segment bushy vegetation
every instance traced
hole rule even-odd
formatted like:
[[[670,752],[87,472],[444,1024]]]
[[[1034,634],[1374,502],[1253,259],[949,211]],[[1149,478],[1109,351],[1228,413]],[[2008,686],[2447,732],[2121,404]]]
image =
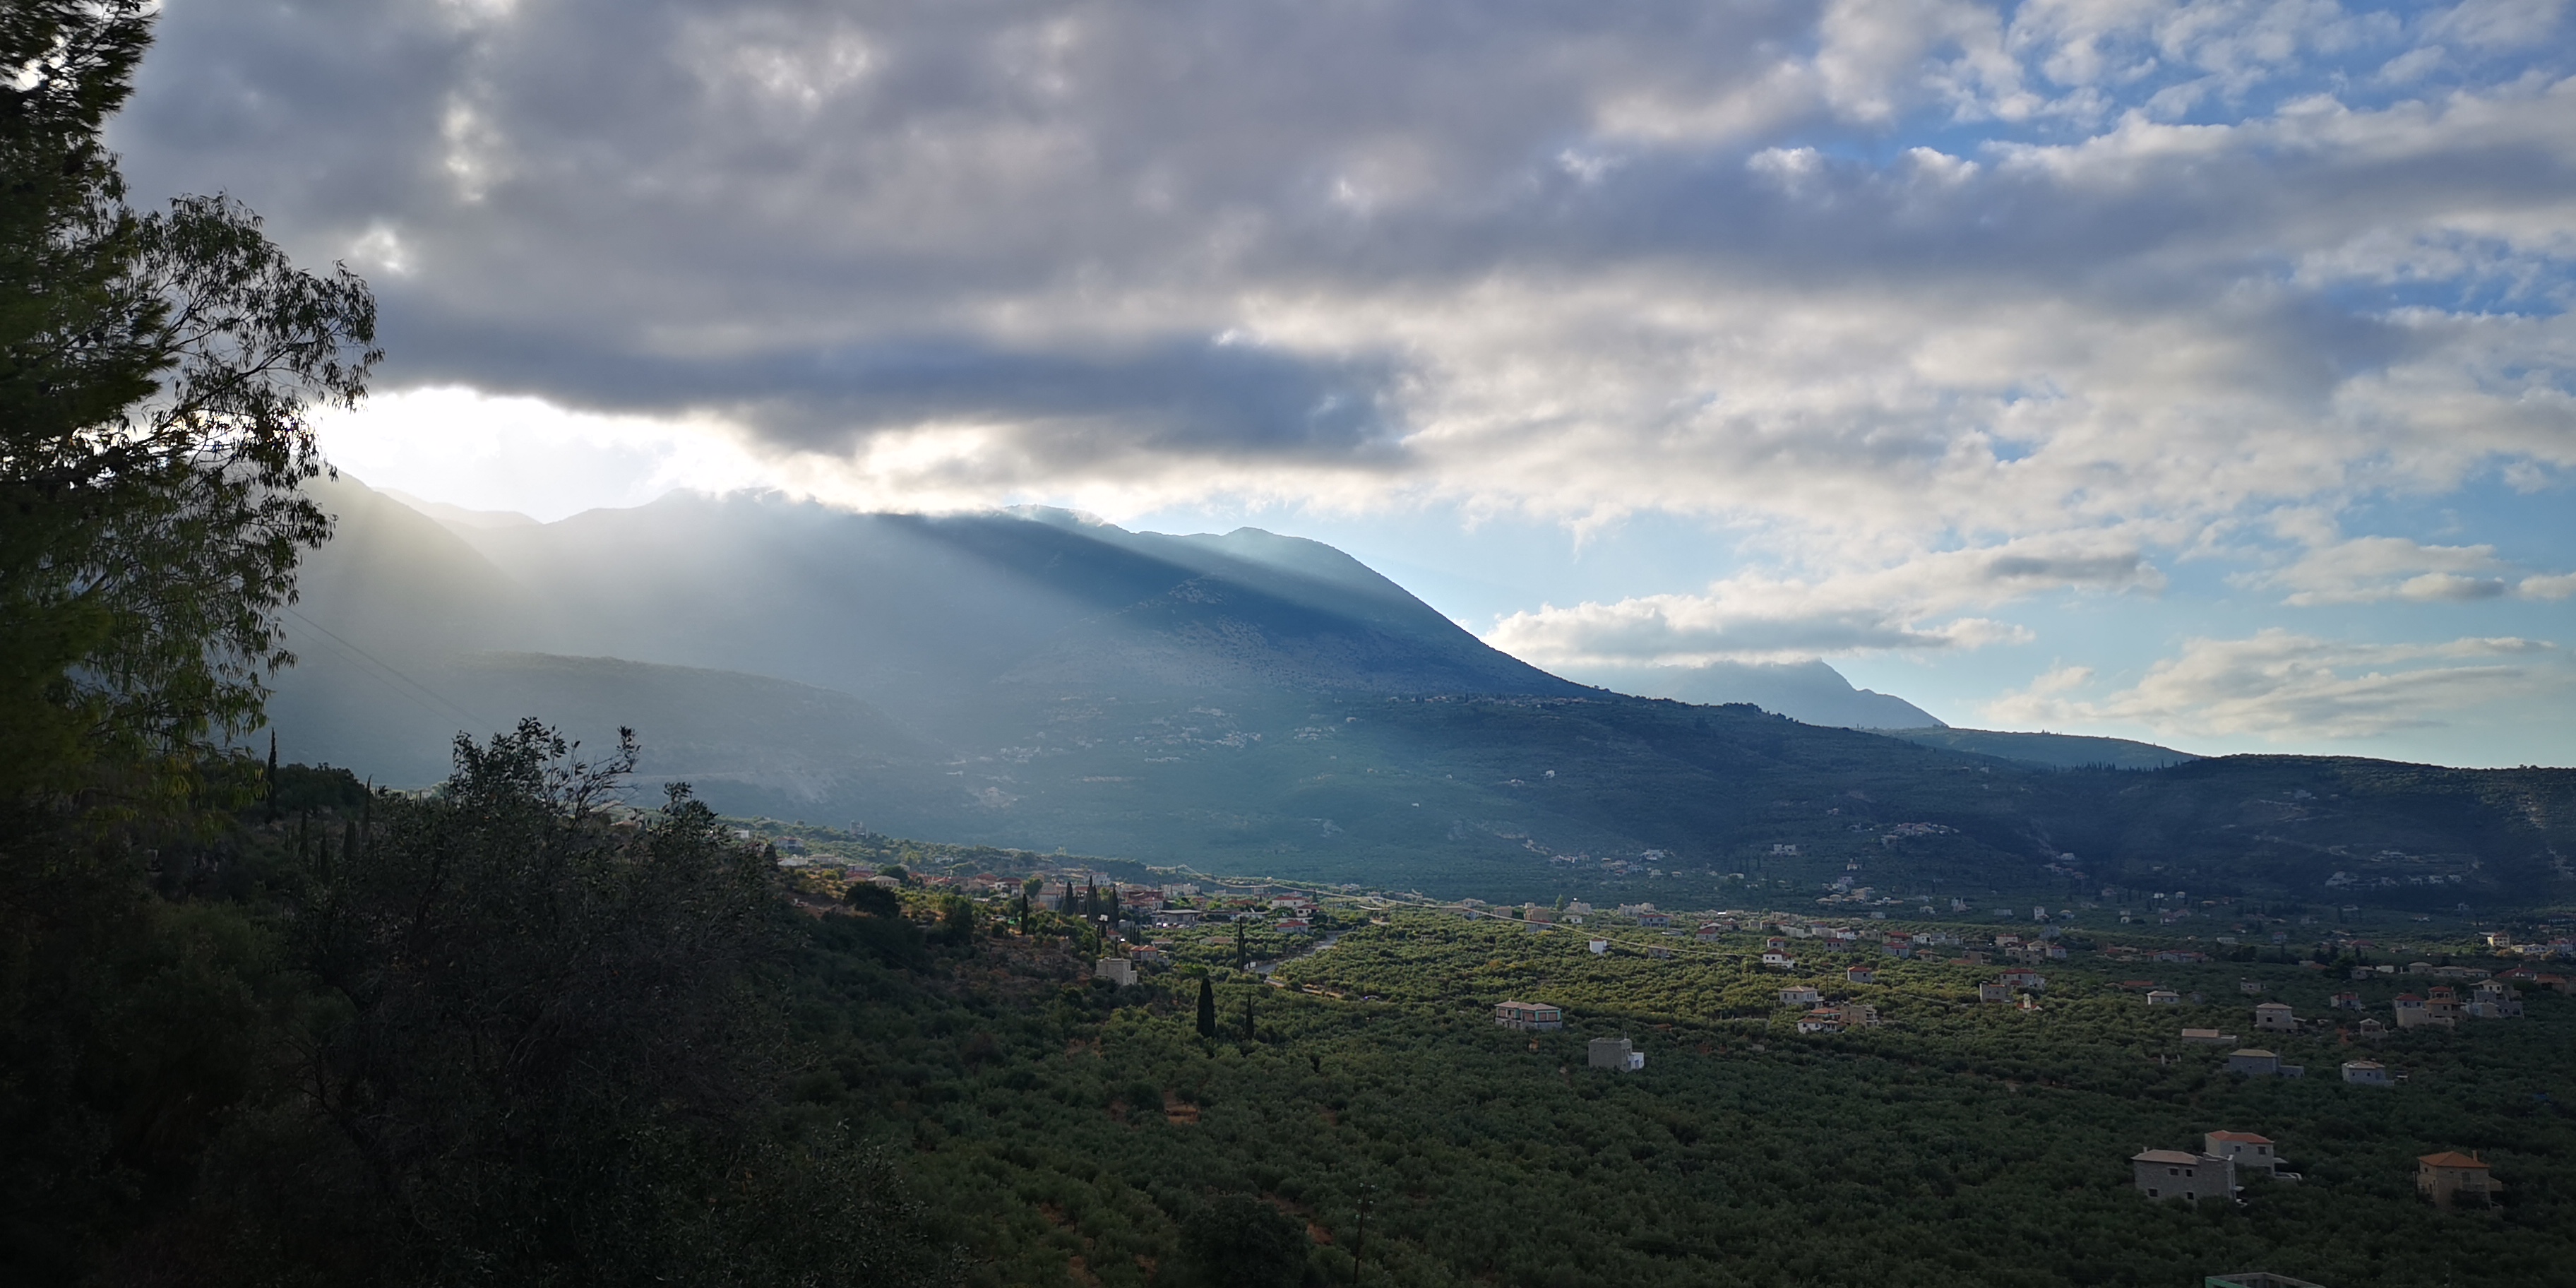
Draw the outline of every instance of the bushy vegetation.
[[[769,861],[680,791],[656,811],[613,820],[603,808],[623,761],[582,766],[550,732],[531,724],[480,747],[459,739],[456,776],[425,799],[370,794],[343,773],[281,772],[281,797],[330,798],[332,806],[272,812],[263,800],[205,841],[160,854],[167,892],[130,891],[118,919],[82,928],[92,964],[110,970],[84,993],[22,1010],[10,1067],[7,1269],[31,1282],[433,1284],[514,1283],[902,1284],[943,1279],[946,1256],[925,1240],[885,1161],[842,1126],[800,1123],[782,1106],[814,1057],[788,1035],[792,960],[807,936]]]
[[[303,552],[327,538],[331,522],[302,486],[323,469],[306,416],[315,405],[355,403],[373,363],[374,302],[360,280],[298,271],[239,205],[210,197],[134,209],[99,130],[126,95],[156,7],[129,0],[9,0],[0,13],[0,422],[0,1281],[31,1284],[902,1284],[946,1277],[881,1161],[845,1133],[802,1130],[779,1107],[808,1055],[786,1034],[786,971],[801,936],[772,866],[682,792],[650,814],[612,821],[600,804],[628,757],[584,767],[540,727],[455,746],[455,776],[426,798],[379,795],[342,772],[254,762],[241,741],[259,727],[270,674],[293,661],[277,633]]]
[[[850,979],[827,1009],[839,1076],[812,1104],[910,1143],[916,1183],[990,1283],[1256,1282],[1209,1277],[1193,1250],[1212,1213],[1263,1204],[1307,1233],[1285,1256],[1313,1283],[1349,1280],[1365,1212],[1364,1281],[1415,1284],[2175,1283],[2260,1266],[2330,1284],[2566,1282],[2576,1150],[2563,1057],[2576,1005],[2552,993],[2532,998],[2532,1018],[2400,1035],[2365,1050],[2320,1033],[2276,1043],[2313,1074],[2298,1081],[2225,1075],[2224,1052],[2178,1042],[2181,1024],[2246,1022],[2251,1001],[2152,1010],[2114,984],[2131,972],[2054,964],[2040,1011],[1956,1000],[1972,968],[1893,962],[1892,984],[1827,989],[1876,1001],[1889,1022],[1875,1030],[1799,1037],[1773,995],[1784,980],[1730,960],[1589,953],[1580,935],[1401,912],[1281,968],[1283,980],[1343,995],[1331,999],[1213,968],[1217,1038],[1197,1033],[1198,971],[1167,973],[1127,990],[1089,981],[1063,940],[992,938],[908,970],[817,951]],[[2131,1190],[2127,1157],[2142,1146],[2189,1148],[2222,1127],[2272,1136],[2305,1181],[2251,1184],[2244,1205],[2155,1203]],[[2512,1189],[2495,1211],[2438,1213],[2413,1194],[2413,1157],[2446,1148],[2483,1150]],[[1566,1031],[1522,1034],[1493,1026],[1489,1004],[1508,994],[1563,1003]],[[2263,977],[2304,1011],[2322,1005],[2328,982],[2306,967],[2185,967]],[[1632,1037],[1649,1061],[1633,1075],[1586,1068],[1588,1038]],[[2398,1088],[2345,1086],[2333,1065],[2367,1054],[2409,1072]],[[1256,1000],[1257,1037],[1231,1021]]]

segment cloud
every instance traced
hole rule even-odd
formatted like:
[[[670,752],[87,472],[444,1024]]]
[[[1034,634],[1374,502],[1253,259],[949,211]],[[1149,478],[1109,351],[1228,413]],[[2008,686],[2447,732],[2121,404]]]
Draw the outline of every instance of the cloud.
[[[2556,589],[2566,578],[2543,575],[2516,577],[2491,545],[2459,546],[2428,545],[2408,538],[2379,536],[2343,538],[2329,516],[2312,510],[2279,512],[2270,517],[2273,529],[2306,545],[2294,561],[2271,570],[2236,574],[2229,579],[2237,585],[2285,590],[2284,604],[2303,607],[2402,600],[2423,603],[2467,603],[2519,594],[2526,599],[2556,598],[2566,592]]]
[[[2497,597],[2508,591],[2510,584],[2497,574],[2502,566],[2492,546],[2429,546],[2402,537],[2362,537],[2327,541],[2312,545],[2291,565],[2266,573],[2242,575],[2235,580],[2247,584],[2287,590],[2283,602],[2296,606],[2375,602],[2390,599],[2458,602]]]
[[[2437,644],[2351,644],[2269,628],[2248,639],[2190,639],[2177,656],[2156,662],[2136,685],[2092,700],[2074,696],[2094,679],[2084,668],[2058,668],[1983,708],[1983,716],[2000,727],[2144,725],[2162,736],[2252,735],[2274,740],[2368,738],[2400,730],[2438,725],[2487,703],[2564,696],[2570,679],[2554,644],[2515,638],[2464,638]]]
[[[2488,3],[2410,14],[2221,0],[1490,3],[1162,5],[1136,0],[645,0],[350,6],[311,0],[195,0],[171,7],[115,138],[139,192],[230,190],[306,262],[349,259],[381,293],[388,391],[470,391],[472,416],[616,429],[615,485],[755,482],[878,509],[1056,501],[1114,515],[1232,499],[1357,509],[1425,504],[1594,527],[1644,512],[1691,516],[1735,542],[1726,581],[1504,618],[1493,640],[1539,661],[1794,659],[1880,650],[1942,653],[2028,636],[2007,606],[2063,592],[2160,594],[2158,563],[2189,551],[2248,557],[2223,535],[2387,493],[2436,493],[2493,475],[2544,488],[2576,468],[2576,82],[2561,5]],[[2557,575],[2423,534],[2334,534],[2247,581],[2298,605],[2564,596]],[[452,458],[532,479],[579,469],[545,434],[483,439]],[[431,425],[389,396],[377,440]]]
[[[1508,616],[1484,637],[1487,643],[1546,668],[1646,665],[1695,667],[1723,661],[1752,662],[1808,661],[1824,654],[1969,647],[2028,635],[2010,626],[1978,618],[1962,618],[1930,626],[1919,626],[1881,609],[1823,603],[1805,587],[1735,585],[1709,596],[1659,595],[1561,609],[1552,606]]]
[[[1715,582],[1703,594],[1664,594],[1511,614],[1484,636],[1487,643],[1542,666],[1587,667],[1638,665],[1702,667],[1716,662],[1800,662],[1853,653],[1971,649],[2034,639],[2026,627],[1965,612],[2045,590],[2154,593],[2164,587],[2163,575],[2134,550],[2022,542],[1998,548],[1957,551],[1916,558],[1888,568],[1801,580],[1747,574]]]
[[[119,141],[144,183],[240,192],[307,255],[381,263],[394,383],[458,383],[608,412],[723,416],[777,452],[866,455],[873,440],[972,423],[992,446],[979,485],[1008,494],[1035,461],[1053,477],[1201,487],[1211,460],[1313,472],[1309,487],[1416,488],[1558,514],[1617,503],[1939,533],[1990,521],[2005,532],[2307,495],[2378,459],[2433,472],[2503,451],[2569,463],[2567,408],[2536,397],[2570,344],[2555,317],[2395,316],[2326,302],[2368,243],[2372,271],[2401,271],[2456,234],[2547,275],[2564,255],[2576,90],[2522,79],[2555,9],[2464,9],[2444,21],[2476,81],[2443,100],[2321,101],[2304,86],[2346,53],[2375,67],[2414,37],[2329,6],[1913,4],[1383,7],[922,4],[591,0],[394,10],[206,0],[173,8]],[[2216,124],[2152,120],[2147,97],[2210,79],[2282,93]],[[1897,148],[1884,166],[1798,138],[1956,132],[1967,121],[1986,142]],[[1713,126],[1645,130],[1646,101]]]

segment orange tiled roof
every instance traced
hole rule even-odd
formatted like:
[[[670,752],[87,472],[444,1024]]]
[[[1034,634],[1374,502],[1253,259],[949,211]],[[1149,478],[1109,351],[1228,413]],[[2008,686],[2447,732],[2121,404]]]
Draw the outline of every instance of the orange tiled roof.
[[[2453,1151],[2447,1151],[2437,1154],[2422,1156],[2418,1161],[2424,1165],[2437,1168],[2462,1168],[2487,1169],[2488,1165],[2470,1156]]]

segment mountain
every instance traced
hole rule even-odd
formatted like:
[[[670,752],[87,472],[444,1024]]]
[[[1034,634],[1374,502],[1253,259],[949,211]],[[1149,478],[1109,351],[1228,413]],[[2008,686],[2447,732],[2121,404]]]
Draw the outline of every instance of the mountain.
[[[1748,703],[1807,724],[1853,728],[1888,729],[1942,728],[1944,723],[1902,698],[1854,687],[1841,674],[1820,660],[1801,663],[1765,664],[1722,662],[1696,667],[1666,666],[1586,669],[1575,674],[1579,678],[1619,692],[1706,705]]]
[[[2114,741],[1924,728],[1881,734],[1801,723],[1745,704],[1701,705],[1586,688],[1499,654],[1377,574],[1328,546],[1252,531],[1186,537],[1133,533],[1057,510],[959,516],[854,515],[768,497],[686,497],[541,524],[439,523],[346,477],[318,484],[341,534],[311,560],[286,628],[304,663],[280,675],[271,711],[285,756],[338,763],[399,786],[438,778],[449,738],[538,716],[597,750],[635,726],[644,781],[689,780],[719,809],[931,838],[1499,898],[1567,895],[1671,905],[1812,900],[1836,881],[1877,892],[2057,906],[2114,887],[2230,892],[2290,903],[2514,907],[2576,898],[2576,771],[2464,771],[2323,758],[2218,757],[2142,773],[2083,767],[2180,754]]]
[[[2071,768],[2160,769],[2194,761],[2202,757],[2153,744],[2109,737],[1964,729],[1945,727],[1873,727],[1869,731],[1919,744],[1978,754],[2043,768]]]
[[[1067,697],[1137,702],[1288,693],[1576,694],[1587,690],[1497,652],[1376,573],[1329,546],[1247,529],[1219,536],[1144,535],[1050,509],[947,517],[851,514],[774,497],[673,495],[644,508],[593,511],[551,525],[468,511],[429,513],[342,475],[313,485],[338,522],[336,538],[309,559],[285,627],[303,662],[278,678],[272,720],[289,755],[363,766],[401,783],[435,781],[453,731],[497,728],[532,713],[601,740],[625,722],[646,726],[647,767],[661,768],[683,747],[741,746],[738,716],[707,724],[722,707],[703,696],[720,689],[764,710],[810,711],[822,691],[847,705],[829,750],[812,741],[797,767],[756,757],[716,774],[693,752],[700,774],[804,800],[835,775],[813,767],[834,757],[859,765],[1027,740]],[[616,672],[616,660],[661,669]],[[806,716],[778,719],[815,734]]]

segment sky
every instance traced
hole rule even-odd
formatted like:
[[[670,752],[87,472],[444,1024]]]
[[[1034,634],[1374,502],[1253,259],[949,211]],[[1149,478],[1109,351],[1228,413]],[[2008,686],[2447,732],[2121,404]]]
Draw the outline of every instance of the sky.
[[[1814,657],[1957,725],[2115,734],[2192,749],[2376,755],[2468,765],[2576,762],[2576,22],[2559,0],[2380,6],[2317,0],[1862,0],[1572,4],[1557,0],[915,0],[167,0],[158,43],[112,136],[137,195],[227,191],[306,265],[343,261],[376,289],[388,357],[365,409],[324,423],[326,450],[361,479],[433,499],[552,518],[683,488],[767,487],[869,510],[1054,503],[1156,531],[1267,528],[1339,544],[1503,649],[1578,679]]]

